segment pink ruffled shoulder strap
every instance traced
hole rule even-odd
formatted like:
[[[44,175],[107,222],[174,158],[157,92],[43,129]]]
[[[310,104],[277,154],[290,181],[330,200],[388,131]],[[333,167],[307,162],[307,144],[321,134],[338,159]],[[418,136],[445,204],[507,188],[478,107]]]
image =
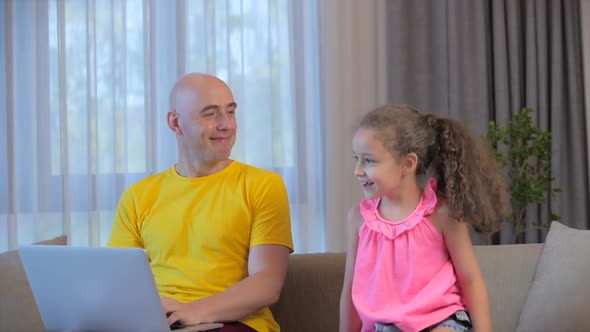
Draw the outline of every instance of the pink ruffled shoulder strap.
[[[423,220],[427,216],[433,213],[436,207],[437,201],[436,188],[437,190],[437,183],[435,179],[431,178],[424,189],[420,200],[415,210],[405,219],[399,222],[393,222],[385,220],[379,215],[378,208],[381,198],[369,199],[362,200],[360,204],[360,212],[364,219],[363,226],[374,231],[381,233],[387,237],[392,239],[413,228]]]

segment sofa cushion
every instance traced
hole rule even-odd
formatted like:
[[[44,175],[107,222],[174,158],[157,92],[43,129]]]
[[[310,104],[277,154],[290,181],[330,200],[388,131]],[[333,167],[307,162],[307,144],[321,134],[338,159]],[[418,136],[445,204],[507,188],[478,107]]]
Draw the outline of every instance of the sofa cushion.
[[[588,256],[590,252],[590,230],[577,230],[566,226],[558,222],[553,222],[548,233],[536,272],[535,277],[521,314],[517,330],[522,332],[565,331],[573,332],[578,331],[588,331],[590,327],[590,260]]]
[[[34,331],[45,331],[41,318],[39,313],[23,267],[17,249],[0,254],[0,293],[2,296],[0,298],[0,331]],[[42,241],[35,244],[52,245],[67,245],[67,236],[60,236],[50,240]],[[22,317],[28,317],[23,320]]]

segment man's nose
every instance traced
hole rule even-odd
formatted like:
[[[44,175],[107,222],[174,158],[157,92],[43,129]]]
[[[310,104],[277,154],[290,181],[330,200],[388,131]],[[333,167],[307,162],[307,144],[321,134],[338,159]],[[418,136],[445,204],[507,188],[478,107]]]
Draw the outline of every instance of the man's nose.
[[[217,126],[219,130],[224,130],[235,129],[236,125],[236,123],[235,118],[227,114],[220,114],[218,118],[218,122]]]

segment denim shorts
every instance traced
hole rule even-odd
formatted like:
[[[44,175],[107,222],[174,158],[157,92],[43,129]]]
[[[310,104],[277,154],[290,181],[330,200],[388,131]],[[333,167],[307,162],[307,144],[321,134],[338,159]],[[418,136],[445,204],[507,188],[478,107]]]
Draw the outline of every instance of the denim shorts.
[[[466,311],[460,310],[462,311],[458,311],[444,320],[427,328],[421,331],[426,332],[431,331],[436,328],[441,327],[451,328],[455,331],[460,332],[468,332],[472,331],[472,324],[469,316]],[[394,324],[388,323],[375,323],[375,332],[403,332],[401,329],[397,328]]]

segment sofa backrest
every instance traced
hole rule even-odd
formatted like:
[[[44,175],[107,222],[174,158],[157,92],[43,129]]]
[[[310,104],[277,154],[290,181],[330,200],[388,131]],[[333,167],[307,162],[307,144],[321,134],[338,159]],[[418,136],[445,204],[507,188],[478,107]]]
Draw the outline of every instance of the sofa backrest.
[[[345,260],[345,253],[317,253],[313,254],[294,254],[290,256],[288,273],[280,300],[271,309],[283,332],[305,331],[310,332],[325,332],[338,331],[339,309],[339,302],[343,279]],[[527,244],[523,245],[475,246],[476,253],[489,290],[494,326],[494,330],[506,332],[515,331],[519,316],[534,275],[543,244]]]
[[[313,254],[292,254],[289,258],[289,266],[282,294],[278,303],[274,305],[271,309],[275,318],[281,327],[281,332],[323,332],[338,331],[339,304],[344,275],[345,253],[315,253]]]
[[[488,287],[494,330],[499,331],[515,331],[524,304],[533,280],[542,249],[544,244],[522,244],[514,245],[475,246],[476,252],[480,266]]]

